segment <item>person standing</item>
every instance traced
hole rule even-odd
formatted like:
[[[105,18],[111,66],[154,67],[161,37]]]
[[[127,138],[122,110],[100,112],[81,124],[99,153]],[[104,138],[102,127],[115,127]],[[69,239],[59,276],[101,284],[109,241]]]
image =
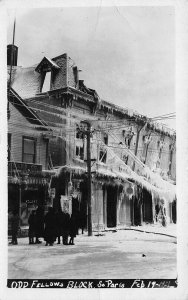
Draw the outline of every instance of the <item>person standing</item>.
[[[29,228],[29,235],[28,233],[29,237],[29,244],[34,244],[35,228],[35,214],[36,214],[35,210],[32,210],[31,214],[30,215],[28,220]]]
[[[77,219],[75,215],[76,214],[72,214],[70,218],[70,227],[69,234],[70,236],[69,245],[74,245],[74,239],[78,233],[78,228]]]
[[[45,228],[44,229],[44,239],[46,242],[46,246],[50,245],[51,246],[52,246],[56,239],[56,221],[54,212],[52,207],[50,207],[49,206],[48,211],[44,219]]]
[[[70,216],[68,212],[62,212],[62,229],[63,243],[64,245],[68,245],[68,240],[70,225]]]
[[[19,217],[17,212],[15,211],[14,210],[11,222],[12,239],[12,243],[13,245],[17,245],[18,244],[17,239],[18,232],[19,226]]]
[[[41,237],[43,237],[44,233],[44,216],[42,207],[39,206],[36,211],[35,216],[35,238],[36,236],[35,244],[43,243],[38,239]]]
[[[56,228],[56,236],[58,240],[57,244],[60,244],[61,243],[62,229],[63,225],[62,227],[63,215],[63,214],[61,210],[59,212],[58,210],[55,214]]]

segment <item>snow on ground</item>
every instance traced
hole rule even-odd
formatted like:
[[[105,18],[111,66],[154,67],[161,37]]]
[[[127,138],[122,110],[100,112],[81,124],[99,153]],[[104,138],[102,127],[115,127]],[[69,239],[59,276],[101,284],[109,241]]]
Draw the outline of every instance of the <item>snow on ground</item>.
[[[82,235],[78,235],[75,240],[75,245],[71,246],[59,245],[55,243],[53,247],[46,247],[44,242],[38,245],[28,245],[28,238],[20,238],[18,246],[9,246],[9,256],[8,260],[9,264],[9,278],[32,278],[43,279],[47,278],[52,279],[71,279],[75,278],[79,279],[90,278],[96,279],[101,278],[117,278],[121,279],[132,278],[176,278],[177,274],[176,269],[176,238],[163,235],[142,232],[131,230],[120,230],[116,232],[114,231],[103,232],[99,237],[95,231],[90,238],[86,232]]]

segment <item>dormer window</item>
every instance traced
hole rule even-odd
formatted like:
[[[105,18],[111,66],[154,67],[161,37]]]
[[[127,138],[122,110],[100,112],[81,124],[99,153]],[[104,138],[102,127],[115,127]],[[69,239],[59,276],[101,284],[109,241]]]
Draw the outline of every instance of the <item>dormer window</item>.
[[[41,73],[41,81],[40,92],[46,92],[50,90],[51,90],[51,77],[52,77],[54,72],[57,72],[60,68],[54,61],[46,57],[45,56],[36,68],[35,71],[39,73]]]
[[[51,72],[46,72],[44,76],[45,76],[43,80],[43,84],[41,86],[41,92],[43,93],[51,90]]]

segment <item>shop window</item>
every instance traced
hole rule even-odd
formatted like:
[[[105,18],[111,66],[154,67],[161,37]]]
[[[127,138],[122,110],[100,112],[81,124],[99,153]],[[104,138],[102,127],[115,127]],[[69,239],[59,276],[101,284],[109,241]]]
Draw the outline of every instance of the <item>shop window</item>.
[[[8,161],[12,160],[11,159],[11,135],[12,134],[8,133]]]
[[[23,155],[23,162],[28,163],[35,163],[36,157],[36,140],[33,138],[27,137],[23,137],[23,153],[22,151]]]

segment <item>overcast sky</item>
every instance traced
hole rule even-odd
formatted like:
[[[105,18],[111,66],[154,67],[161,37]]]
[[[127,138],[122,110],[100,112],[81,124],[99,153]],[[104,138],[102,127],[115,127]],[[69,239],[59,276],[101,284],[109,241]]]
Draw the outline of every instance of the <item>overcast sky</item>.
[[[22,11],[21,9],[16,11],[16,29],[15,44],[19,47],[18,60],[18,65],[29,66],[40,62],[44,55],[51,58],[64,53],[68,54],[82,71],[80,76],[88,87],[96,89],[101,98],[122,106],[131,108],[142,114],[152,117],[169,113],[175,112],[175,32],[173,7],[124,7],[110,6],[112,7],[64,8],[39,8]],[[8,43],[12,43],[13,18],[14,12],[9,10],[8,19],[8,34],[7,39]],[[175,128],[175,121],[166,122],[169,126]]]

